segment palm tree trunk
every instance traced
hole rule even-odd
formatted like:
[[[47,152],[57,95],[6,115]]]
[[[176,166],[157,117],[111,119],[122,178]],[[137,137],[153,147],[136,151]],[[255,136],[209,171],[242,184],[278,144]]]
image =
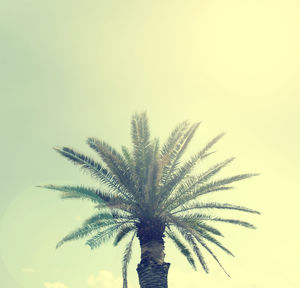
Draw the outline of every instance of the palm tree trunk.
[[[168,286],[168,281],[167,279],[170,263],[167,263],[159,264],[150,259],[145,259],[144,261],[142,260],[138,265],[137,270],[139,278],[140,287],[143,288],[167,288]]]
[[[156,241],[151,241],[147,243],[142,245],[141,246],[141,261],[138,265],[137,270],[139,278],[140,288],[168,288],[168,281],[167,279],[170,263],[165,263],[164,260],[165,253],[164,252],[164,244],[160,242]]]

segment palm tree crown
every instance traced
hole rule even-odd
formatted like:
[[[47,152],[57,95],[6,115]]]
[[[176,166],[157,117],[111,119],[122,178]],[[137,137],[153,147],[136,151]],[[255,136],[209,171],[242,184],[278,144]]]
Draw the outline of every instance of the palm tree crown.
[[[93,201],[97,210],[96,214],[86,220],[81,227],[64,237],[57,245],[58,248],[65,242],[85,237],[89,237],[86,243],[93,249],[114,236],[114,245],[118,244],[122,239],[131,234],[123,256],[123,287],[127,287],[127,268],[131,255],[133,240],[138,237],[142,251],[142,260],[150,257],[154,261],[158,263],[164,263],[164,237],[171,239],[195,270],[196,268],[194,257],[196,256],[205,272],[209,271],[202,253],[204,249],[212,256],[224,271],[228,275],[214,253],[207,243],[212,243],[227,253],[233,255],[230,251],[221,244],[218,239],[223,234],[210,224],[214,222],[225,222],[251,228],[256,228],[251,224],[241,220],[216,217],[205,212],[211,209],[227,209],[259,214],[259,212],[243,207],[226,203],[208,202],[202,202],[200,196],[213,192],[232,188],[229,184],[251,177],[258,174],[241,174],[226,178],[215,180],[214,176],[235,158],[230,158],[215,165],[206,171],[199,174],[192,173],[196,165],[211,154],[210,149],[224,134],[219,135],[213,139],[201,150],[186,161],[181,159],[200,123],[190,124],[186,121],[182,122],[172,131],[165,144],[160,147],[157,139],[151,140],[146,113],[133,114],[131,125],[132,149],[130,150],[123,146],[121,154],[108,144],[95,138],[88,138],[87,143],[100,157],[102,162],[96,161],[70,148],[64,147],[54,149],[59,153],[89,173],[102,183],[99,189],[88,188],[81,186],[68,186],[46,185],[42,187],[62,191],[62,198],[81,198]]]

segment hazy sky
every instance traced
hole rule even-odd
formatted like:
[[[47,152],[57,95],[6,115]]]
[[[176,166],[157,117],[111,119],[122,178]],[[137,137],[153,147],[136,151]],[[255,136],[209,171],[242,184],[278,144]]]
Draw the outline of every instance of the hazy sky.
[[[300,1],[293,0],[127,1],[79,1],[1,0],[0,5],[0,120],[1,130],[0,275],[1,288],[110,288],[121,287],[121,259],[122,247],[115,249],[110,243],[92,252],[82,241],[69,242],[56,251],[55,244],[94,212],[92,206],[84,201],[60,201],[58,192],[34,188],[41,184],[96,184],[93,180],[56,153],[51,147],[62,145],[74,147],[87,154],[92,154],[85,143],[87,137],[93,136],[103,139],[117,148],[130,143],[129,131],[131,115],[137,111],[148,111],[152,135],[164,139],[176,124],[184,119],[203,121],[189,151],[194,153],[219,132],[226,131],[227,135],[216,147],[217,153],[212,157],[211,164],[233,155],[238,158],[226,171],[226,175],[248,172],[259,172],[260,176],[236,184],[234,190],[213,195],[213,200],[245,205],[263,212],[261,216],[240,216],[259,227],[256,231],[223,225],[225,233],[224,244],[234,252],[235,258],[217,252],[232,278],[228,280],[213,261],[209,261],[211,272],[208,276],[201,272],[193,272],[186,261],[174,247],[167,244],[167,261],[171,262],[169,278],[171,288],[187,287],[260,288],[300,288],[299,271],[300,265],[299,198],[300,139],[299,135],[300,17]],[[136,242],[133,260],[129,267],[129,280],[132,288],[138,288],[136,267],[140,251]]]

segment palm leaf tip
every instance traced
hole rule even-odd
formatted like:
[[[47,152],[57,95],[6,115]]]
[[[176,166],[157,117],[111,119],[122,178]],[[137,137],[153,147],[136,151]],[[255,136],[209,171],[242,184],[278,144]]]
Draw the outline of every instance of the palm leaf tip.
[[[56,249],[60,248],[63,244],[65,242],[63,241],[59,241],[56,246]]]

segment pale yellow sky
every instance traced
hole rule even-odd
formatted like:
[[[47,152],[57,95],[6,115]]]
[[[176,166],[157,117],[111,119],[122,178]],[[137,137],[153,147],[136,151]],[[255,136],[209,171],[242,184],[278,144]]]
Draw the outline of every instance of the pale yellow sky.
[[[105,140],[118,148],[123,144],[129,144],[129,121],[133,112],[147,110],[153,135],[163,139],[180,120],[203,121],[190,149],[193,153],[219,132],[226,131],[227,135],[216,147],[217,152],[211,164],[233,155],[238,158],[226,171],[226,175],[247,172],[260,172],[260,176],[237,184],[233,191],[212,195],[215,200],[241,204],[260,210],[263,214],[258,217],[243,216],[257,225],[258,230],[252,231],[225,226],[225,243],[235,253],[235,259],[220,254],[220,259],[233,278],[228,280],[211,261],[211,275],[205,276],[203,272],[193,272],[174,247],[167,248],[167,258],[172,264],[170,270],[170,288],[184,287],[265,288],[300,288],[298,277],[300,253],[298,173],[300,160],[299,114],[300,38],[300,2],[288,0],[142,1],[39,1],[3,0],[0,5],[0,40],[1,146],[3,153],[1,157],[0,249],[1,253],[0,278],[4,287],[19,288],[58,288],[107,287],[97,277],[99,271],[115,284],[121,274],[120,265],[121,250],[108,245],[95,251],[88,250],[82,242],[72,243],[55,251],[54,247],[61,238],[92,213],[87,203],[61,201],[55,193],[34,188],[35,184],[62,183],[77,184],[93,182],[52,150],[53,146],[65,145],[75,147],[90,155],[84,140],[92,135]],[[139,252],[137,247],[136,257],[131,265],[129,274],[133,287],[137,287],[136,264]],[[96,283],[86,282],[94,277]]]

